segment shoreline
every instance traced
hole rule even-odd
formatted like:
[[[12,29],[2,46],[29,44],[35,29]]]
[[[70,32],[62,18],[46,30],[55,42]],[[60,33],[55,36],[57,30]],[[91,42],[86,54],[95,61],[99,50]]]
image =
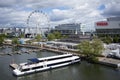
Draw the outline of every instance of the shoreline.
[[[16,46],[21,47],[25,47],[29,48],[38,49],[39,51],[42,50],[46,50],[54,52],[61,54],[64,54],[69,53],[82,57],[80,58],[85,58],[85,56],[78,53],[79,52],[67,50],[65,49],[60,49],[56,48],[58,49],[54,48],[47,47],[43,46],[45,47],[41,47],[38,45],[30,45],[26,44],[28,45],[24,45],[18,44],[20,45],[16,45]],[[120,68],[120,60],[109,58],[101,57],[97,57],[98,59],[99,60],[91,63],[94,63],[99,64],[107,66],[116,68]],[[2,44],[5,45],[10,46],[14,46],[13,44]],[[86,60],[86,61],[90,62],[87,60]],[[9,55],[9,54],[8,53],[8,55]]]

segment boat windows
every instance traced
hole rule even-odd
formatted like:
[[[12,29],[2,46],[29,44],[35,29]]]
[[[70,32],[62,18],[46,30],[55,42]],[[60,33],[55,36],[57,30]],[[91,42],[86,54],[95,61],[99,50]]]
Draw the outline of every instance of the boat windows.
[[[46,59],[50,61],[51,60],[61,59],[64,58],[71,57],[73,55],[69,55],[69,56],[58,57],[49,59]]]
[[[28,71],[31,69],[29,68],[25,69],[22,69],[21,72]]]
[[[68,61],[60,62],[59,63],[49,64],[46,66],[51,66],[61,64],[71,62],[71,60]]]
[[[38,67],[34,67],[31,69],[36,69],[43,68],[43,66],[36,66]]]
[[[62,64],[72,62],[73,60],[67,60],[69,61],[65,61],[56,63],[47,64],[45,65],[49,67],[52,66]],[[35,67],[24,69],[19,68],[21,69],[21,72],[25,71],[29,71],[31,69],[32,70],[42,68],[45,66],[35,66]],[[50,60],[48,61],[58,59],[70,57],[71,55],[67,56],[59,57],[56,58],[48,59],[47,60]],[[77,58],[75,59],[74,60],[75,61],[80,59],[81,58]],[[46,60],[46,58],[45,60],[42,61],[47,61]],[[41,61],[43,60],[39,60]],[[34,58],[34,60],[35,60],[35,59]]]
[[[38,58],[28,59],[30,61],[24,65],[29,65],[34,64],[45,61],[46,61],[50,60],[48,61],[59,59],[70,57],[73,55],[69,55],[67,56],[59,57],[47,59],[41,60],[36,59]]]

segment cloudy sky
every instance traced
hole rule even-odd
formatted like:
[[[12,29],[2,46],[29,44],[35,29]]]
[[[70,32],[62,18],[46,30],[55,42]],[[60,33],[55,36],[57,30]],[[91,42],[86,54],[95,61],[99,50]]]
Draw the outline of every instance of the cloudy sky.
[[[87,24],[87,29],[92,29],[93,27],[93,25],[90,25],[94,23],[94,21],[104,20],[107,17],[116,16],[120,16],[120,0],[0,0],[0,27],[9,26],[17,26],[22,27],[26,26],[28,16],[31,15],[29,14],[35,10],[41,10],[49,17],[50,21],[50,25],[52,26],[60,24],[69,23],[82,23]],[[38,18],[37,16],[36,21]],[[43,19],[41,18],[40,18],[41,20]]]

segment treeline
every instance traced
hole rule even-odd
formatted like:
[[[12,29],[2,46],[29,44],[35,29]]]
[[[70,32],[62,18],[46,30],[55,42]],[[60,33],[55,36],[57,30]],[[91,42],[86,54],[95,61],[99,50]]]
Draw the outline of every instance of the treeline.
[[[65,35],[63,35],[59,32],[55,31],[55,32],[48,34],[47,37],[48,41],[55,40],[56,39],[60,39],[68,37]]]
[[[103,42],[108,44],[111,43],[120,43],[120,37],[114,36],[116,37],[111,38],[113,37],[107,36],[106,37],[102,37],[100,38]]]

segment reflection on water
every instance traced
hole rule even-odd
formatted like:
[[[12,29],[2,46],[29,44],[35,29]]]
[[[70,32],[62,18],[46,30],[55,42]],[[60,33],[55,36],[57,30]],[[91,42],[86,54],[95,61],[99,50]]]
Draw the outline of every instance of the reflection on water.
[[[33,74],[28,75],[19,77],[16,77],[12,75],[12,70],[9,66],[9,65],[13,60],[13,58],[16,63],[26,62],[28,60],[26,59],[40,57],[45,57],[49,56],[58,55],[57,53],[46,51],[41,51],[37,52],[33,52],[30,54],[24,53],[20,55],[19,54],[15,54],[11,56],[8,55],[4,56],[0,56],[0,80],[9,80],[7,79],[12,80],[120,80],[120,73],[119,69],[115,69],[99,65],[95,64],[91,64],[84,61],[80,63],[64,67],[51,70],[42,72],[40,72]],[[14,50],[11,48],[7,48],[3,49],[0,49],[0,52],[11,52]],[[27,48],[16,48],[16,50],[27,50]]]

